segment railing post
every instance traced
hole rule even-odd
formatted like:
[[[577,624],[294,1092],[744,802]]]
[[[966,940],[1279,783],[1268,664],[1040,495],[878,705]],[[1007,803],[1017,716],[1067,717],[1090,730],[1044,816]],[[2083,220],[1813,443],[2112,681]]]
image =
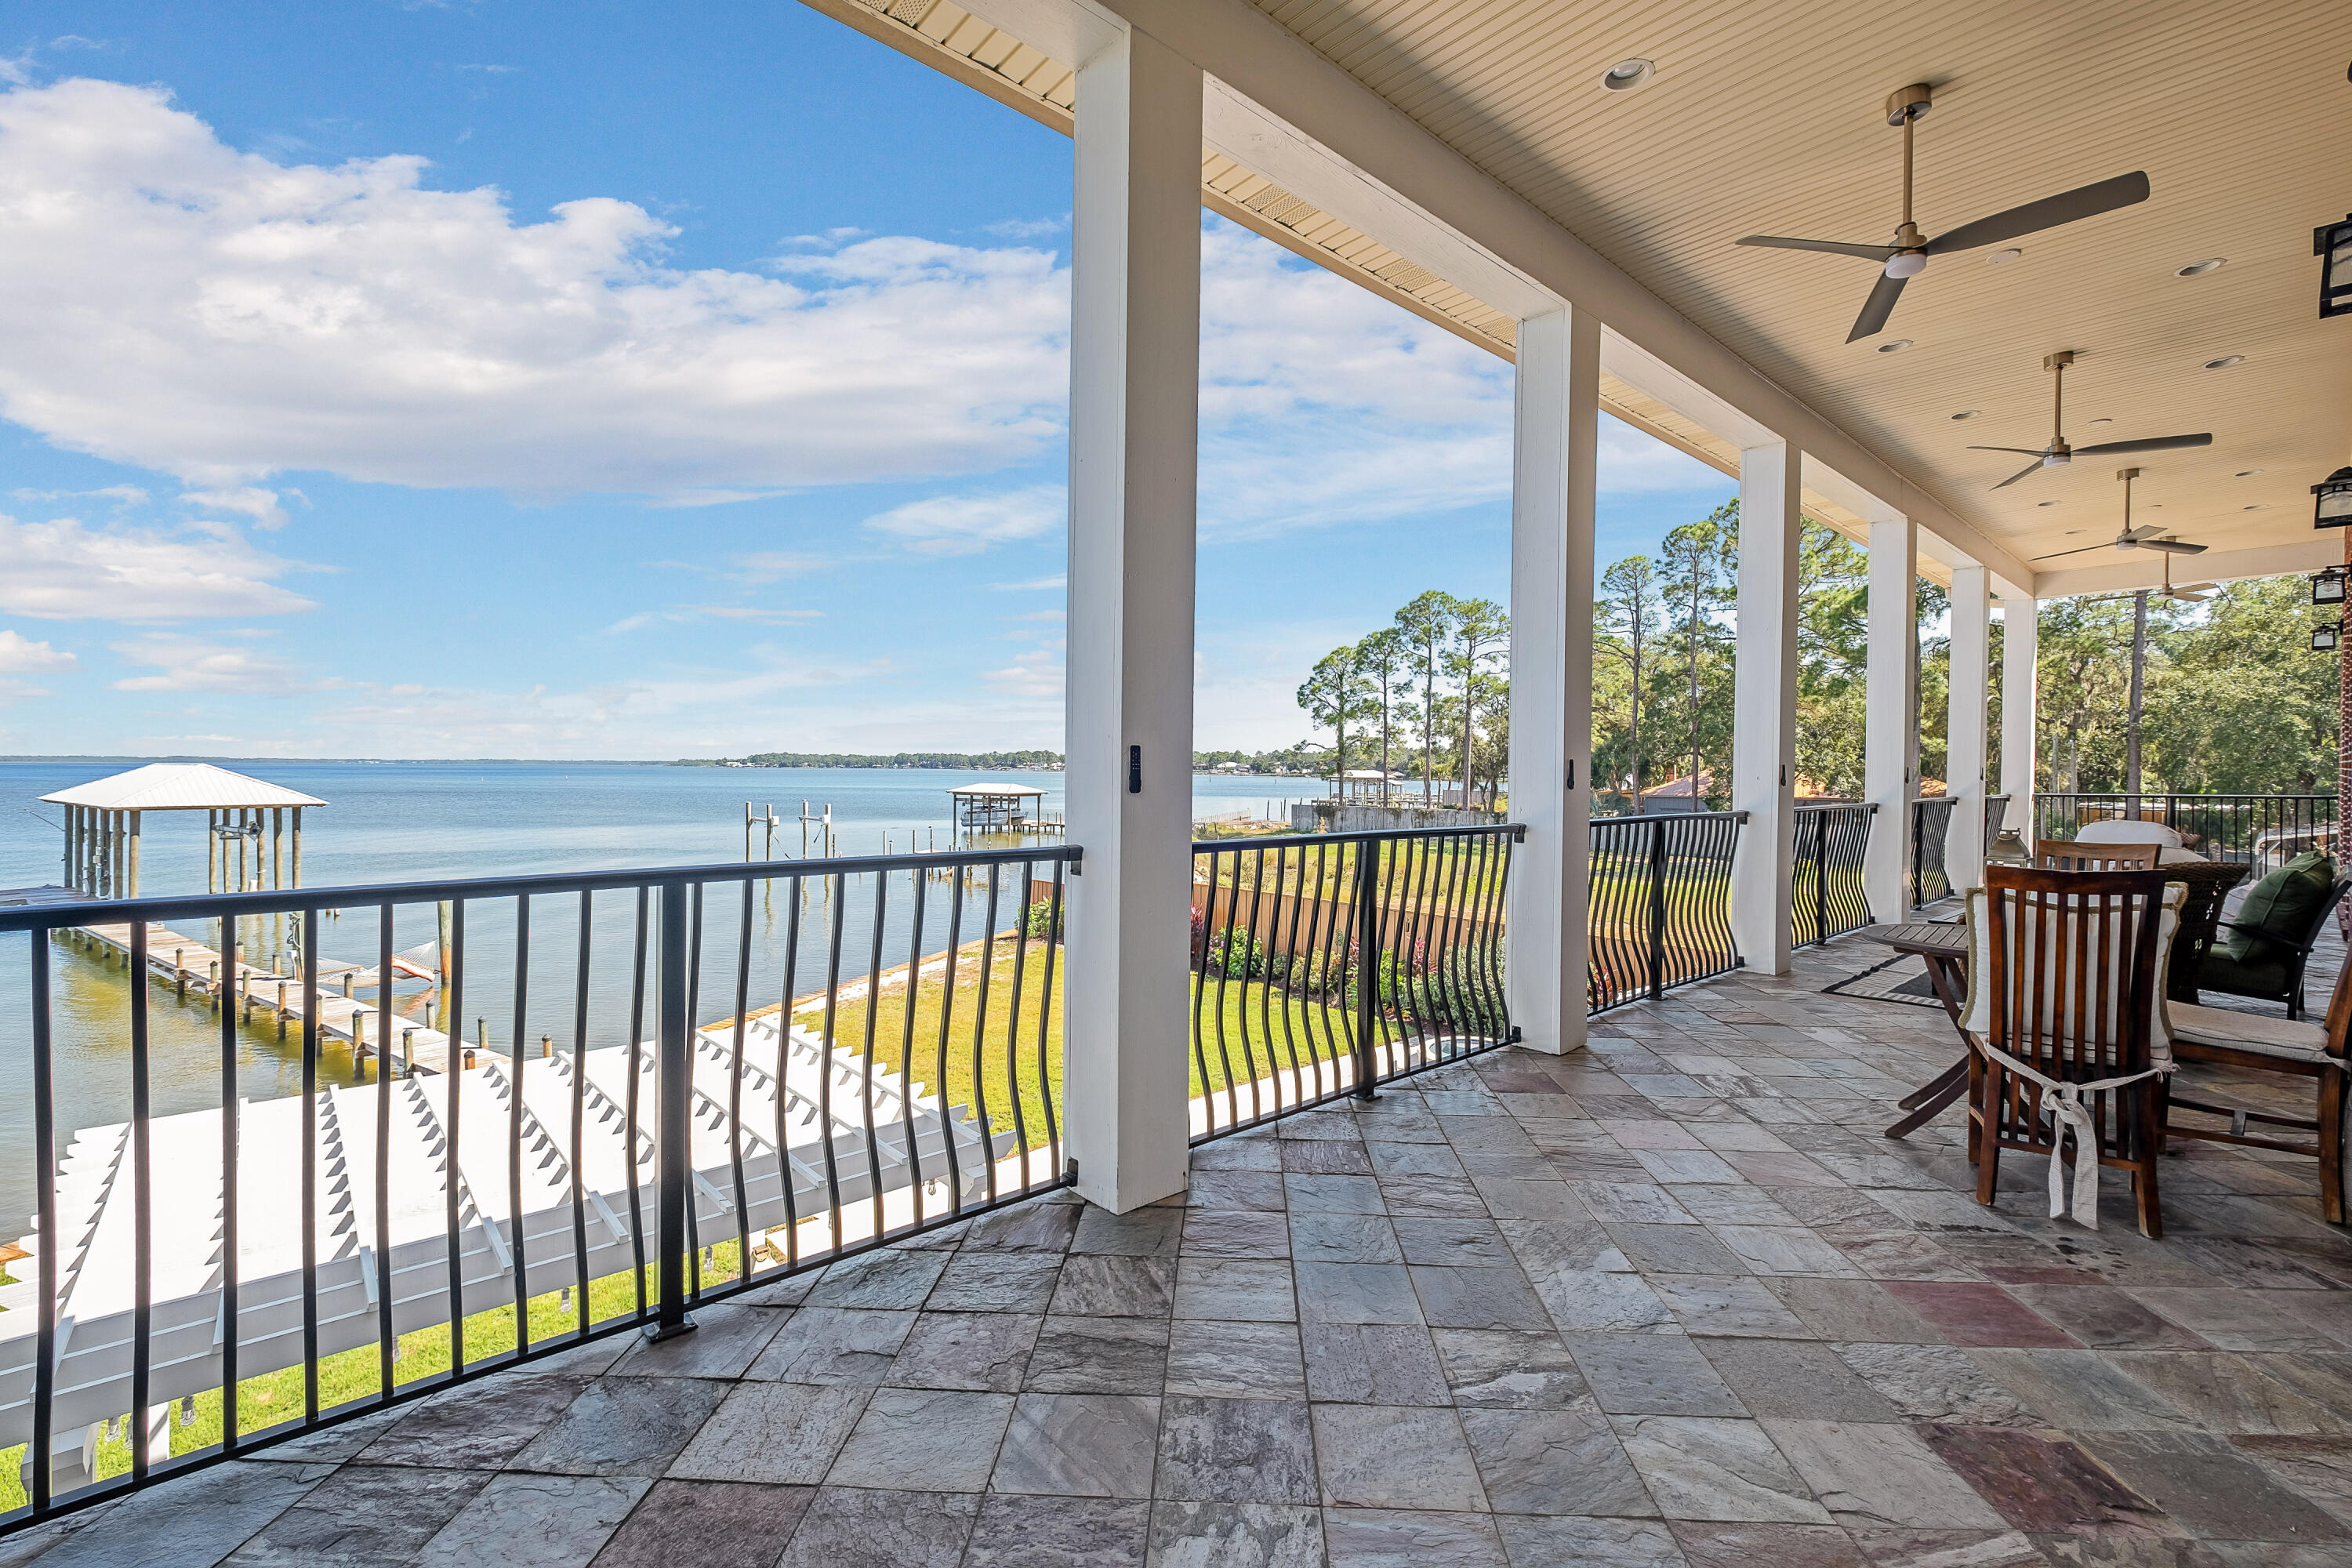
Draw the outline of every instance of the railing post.
[[[659,904],[659,998],[657,1037],[656,1173],[656,1243],[659,1300],[656,1321],[646,1331],[648,1339],[659,1341],[690,1331],[695,1325],[687,1313],[688,1205],[690,1200],[689,1142],[692,1055],[688,1002],[688,889],[683,880],[662,883]]]
[[[1916,800],[1910,803],[1910,826],[1911,851],[1909,870],[1910,876],[1910,908],[1915,910],[1921,907],[1923,889],[1921,854],[1924,845],[1924,827],[1925,815],[1923,803]]]
[[[1813,940],[1818,943],[1829,939],[1828,922],[1829,897],[1827,888],[1827,834],[1830,811],[1817,810],[1810,814],[1813,820],[1813,862],[1815,879],[1815,923],[1813,929]]]
[[[1379,969],[1379,910],[1377,905],[1379,840],[1366,838],[1356,843],[1355,914],[1357,958],[1356,1058],[1354,1098],[1362,1102],[1377,1099],[1374,1082],[1376,1061],[1373,1037],[1377,1020]]]
[[[1651,841],[1649,848],[1649,931],[1650,999],[1663,998],[1666,989],[1665,966],[1667,910],[1665,896],[1666,817],[1651,818]]]

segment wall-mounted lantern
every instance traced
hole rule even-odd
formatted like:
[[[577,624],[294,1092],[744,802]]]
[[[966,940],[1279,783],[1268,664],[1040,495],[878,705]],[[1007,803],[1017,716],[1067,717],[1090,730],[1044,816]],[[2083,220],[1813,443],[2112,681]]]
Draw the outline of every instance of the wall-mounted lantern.
[[[2352,313],[2352,214],[2345,221],[2315,229],[2315,254],[2324,258],[2320,313],[2323,318]]]
[[[2352,569],[2342,567],[2331,567],[2323,570],[2311,579],[2312,587],[2311,601],[2315,605],[2341,605],[2346,602],[2347,575],[2352,575]]]
[[[2339,624],[2330,623],[2315,626],[2310,634],[2310,647],[2313,651],[2336,651],[2339,646]]]
[[[2315,526],[2320,529],[2352,526],[2352,464],[2339,468],[2311,489],[2315,498]]]

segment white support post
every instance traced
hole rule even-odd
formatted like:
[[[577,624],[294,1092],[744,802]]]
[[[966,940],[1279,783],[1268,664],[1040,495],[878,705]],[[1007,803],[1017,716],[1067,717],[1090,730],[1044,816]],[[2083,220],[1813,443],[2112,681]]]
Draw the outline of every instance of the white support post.
[[[1916,528],[1907,518],[1895,517],[1869,523],[1864,795],[1877,809],[1870,826],[1864,866],[1864,896],[1874,921],[1899,923],[1911,909],[1912,803],[1916,788],[1917,726]]]
[[[2001,599],[2003,628],[2001,755],[2001,791],[2008,798],[2005,824],[2019,832],[2031,854],[2036,817],[2034,806],[2038,742],[2038,603],[2031,595]]]
[[[1728,899],[1734,948],[1750,970],[1776,975],[1789,972],[1791,944],[1798,559],[1802,500],[1799,453],[1782,442],[1744,448],[1741,455],[1731,806],[1748,815],[1739,833]]]
[[[1946,861],[1951,887],[1957,891],[1982,885],[1987,790],[1990,635],[1990,573],[1981,564],[1953,567],[1950,599],[1947,788],[1955,803],[1946,843]]]
[[[1068,1148],[1084,1197],[1118,1213],[1183,1191],[1188,1166],[1189,938],[1199,332],[1202,73],[1149,36],[1129,29],[1080,65],[1075,143],[1066,802],[1068,840],[1083,848],[1082,872],[1068,884],[1066,1080]]]
[[[1510,615],[1510,814],[1528,832],[1514,854],[1507,915],[1507,1001],[1513,1023],[1528,1048],[1557,1054],[1583,1047],[1586,1036],[1594,542],[1601,324],[1596,317],[1565,309],[1520,321],[1517,341]]]

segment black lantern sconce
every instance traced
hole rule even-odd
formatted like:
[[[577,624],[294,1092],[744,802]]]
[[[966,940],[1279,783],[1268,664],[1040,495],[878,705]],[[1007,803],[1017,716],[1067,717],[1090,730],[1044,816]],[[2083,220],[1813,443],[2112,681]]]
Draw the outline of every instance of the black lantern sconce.
[[[2310,635],[2310,647],[2313,651],[2335,651],[2339,647],[2340,633],[2339,623],[2328,623],[2315,627]]]
[[[2341,605],[2346,602],[2347,575],[2352,574],[2352,569],[2342,567],[2331,567],[2323,570],[2311,579],[2312,587],[2311,601],[2314,605]]]
[[[2352,526],[2352,465],[2339,468],[2311,489],[2315,498],[2315,527],[2323,529]]]
[[[2315,254],[2324,258],[2320,309],[2322,318],[2352,313],[2352,214],[2345,221],[2315,229]]]

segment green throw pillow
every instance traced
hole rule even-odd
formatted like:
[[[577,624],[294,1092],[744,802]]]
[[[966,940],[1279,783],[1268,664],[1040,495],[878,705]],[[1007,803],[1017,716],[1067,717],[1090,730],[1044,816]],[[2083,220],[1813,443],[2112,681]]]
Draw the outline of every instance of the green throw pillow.
[[[2237,917],[2237,925],[2221,949],[2240,964],[2263,957],[2274,942],[2290,948],[2300,944],[2309,932],[2313,921],[2334,884],[2334,868],[2327,856],[2315,850],[2297,856],[2278,870],[2265,877],[2251,889]]]

